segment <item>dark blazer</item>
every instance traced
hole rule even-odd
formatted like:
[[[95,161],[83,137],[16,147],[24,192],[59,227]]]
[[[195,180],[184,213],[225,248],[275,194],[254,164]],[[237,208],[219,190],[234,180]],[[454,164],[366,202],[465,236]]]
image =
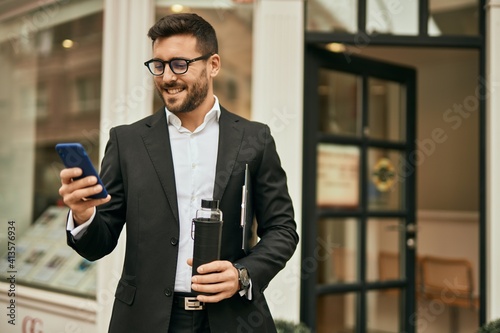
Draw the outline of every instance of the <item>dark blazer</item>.
[[[167,332],[172,306],[178,247],[179,225],[175,178],[165,111],[161,110],[133,124],[112,128],[101,168],[101,177],[112,198],[110,202],[97,208],[96,217],[82,237],[77,242],[68,233],[68,244],[84,257],[90,260],[96,260],[110,253],[116,246],[122,228],[126,224],[127,231],[126,252],[122,275],[117,287],[109,332],[116,333],[142,333]],[[253,332],[259,333],[276,331],[275,327],[263,293],[271,279],[282,269],[294,252],[298,241],[292,203],[288,193],[285,173],[280,164],[274,141],[267,126],[259,123],[246,120],[221,108],[219,142],[214,191],[213,197],[219,200],[224,219],[222,236],[221,259],[240,263],[247,267],[253,283],[253,300],[249,301],[237,294],[231,298],[207,306],[211,331],[215,333]],[[241,248],[242,240],[240,222],[242,188],[246,163],[248,163],[252,178],[252,192],[253,210],[258,224],[257,231],[260,241],[246,253]]]

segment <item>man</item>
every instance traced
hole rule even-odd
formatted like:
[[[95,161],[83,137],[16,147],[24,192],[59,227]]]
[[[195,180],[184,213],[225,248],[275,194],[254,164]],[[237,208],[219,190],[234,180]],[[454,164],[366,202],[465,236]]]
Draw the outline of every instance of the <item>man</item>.
[[[122,276],[118,284],[109,331],[113,333],[192,332],[276,332],[263,292],[269,282],[284,266],[295,250],[298,240],[291,201],[286,184],[286,177],[267,126],[246,120],[225,110],[213,93],[213,79],[219,72],[221,63],[215,31],[212,26],[196,14],[173,14],[160,19],[147,33],[153,42],[153,59],[144,63],[153,75],[156,87],[165,104],[164,108],[136,123],[111,129],[101,169],[101,177],[110,195],[104,199],[86,199],[102,190],[93,176],[74,181],[82,172],[77,168],[62,170],[60,193],[66,205],[71,209],[68,220],[68,244],[86,259],[96,260],[108,254],[114,249],[123,226],[127,228],[126,253]],[[221,259],[198,267],[198,274],[191,275],[193,244],[191,226],[195,212],[204,198],[219,199],[223,217]],[[242,230],[240,224],[241,204],[246,164],[251,174],[250,215],[256,217],[259,242],[247,251],[242,250]],[[251,226],[248,222],[246,232],[251,235]],[[191,290],[204,293],[196,296]]]

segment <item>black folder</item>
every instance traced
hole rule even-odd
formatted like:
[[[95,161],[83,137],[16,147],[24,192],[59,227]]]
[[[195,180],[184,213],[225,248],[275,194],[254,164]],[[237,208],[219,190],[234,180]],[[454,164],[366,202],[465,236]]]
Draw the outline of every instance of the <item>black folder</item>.
[[[240,225],[242,229],[242,248],[246,253],[249,249],[249,241],[248,237],[251,237],[251,233],[249,232],[252,226],[253,219],[252,198],[252,186],[251,177],[249,169],[248,164],[246,164],[245,171],[244,184],[242,187],[242,195],[241,212],[241,216]]]

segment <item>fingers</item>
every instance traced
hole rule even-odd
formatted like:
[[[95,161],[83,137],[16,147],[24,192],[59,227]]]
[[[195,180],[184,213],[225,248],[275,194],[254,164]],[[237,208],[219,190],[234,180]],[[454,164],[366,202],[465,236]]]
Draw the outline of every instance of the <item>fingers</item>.
[[[231,262],[227,261],[216,260],[198,267],[198,273],[203,274],[205,274],[224,271],[230,268],[234,268],[234,267]]]
[[[203,265],[198,268],[198,272],[203,275],[196,275],[192,277],[192,289],[201,292],[211,294],[209,295],[199,295],[198,300],[211,303],[214,302],[218,302],[223,299],[232,297],[237,292],[239,288],[238,273],[236,269],[229,261],[215,261],[210,263]]]
[[[67,180],[61,180],[62,184],[59,190],[59,193],[63,199],[64,203],[71,208],[71,205],[78,203],[84,199],[89,197],[102,191],[102,185],[96,184],[97,180],[95,176],[90,176],[85,178],[70,182],[71,183],[63,183]]]
[[[237,289],[232,288],[232,284],[228,283],[222,283],[210,286],[202,285],[199,286],[199,289],[195,289],[195,287],[192,288],[198,292],[207,293],[203,295],[198,295],[197,298],[200,302],[211,303],[216,303],[222,300],[227,299],[231,297],[236,293]]]
[[[76,184],[63,185],[59,192],[63,198],[63,201],[68,205],[81,201],[85,201],[91,196],[99,193],[103,190],[101,185],[97,184],[91,179],[84,178],[80,183],[80,180],[75,182]],[[85,186],[87,187],[80,187]]]
[[[71,183],[72,179],[78,177],[82,175],[82,170],[79,168],[68,168],[61,170],[60,175],[60,176],[62,184],[67,184]]]
[[[91,176],[80,179],[74,179],[82,175],[82,170],[79,168],[67,168],[60,171],[61,185],[59,192],[65,205],[69,207],[73,212],[73,216],[77,224],[81,223],[87,220],[92,216],[94,207],[108,202],[111,198],[109,195],[103,199],[89,199],[90,196],[100,193],[103,189],[101,185],[97,183],[97,179],[95,176]]]
[[[87,188],[93,185],[97,185],[97,179],[94,175],[79,179],[75,179],[83,174],[81,168],[69,168],[67,169],[63,169],[60,173],[61,182],[61,186],[59,190],[60,195],[63,196],[71,193],[81,189]],[[94,190],[90,190],[86,192],[87,196],[92,195],[98,193],[102,191],[102,186],[98,185],[100,187],[95,187]]]
[[[61,184],[62,185],[59,191],[62,197],[63,196],[76,190],[93,185],[97,183],[97,178],[93,176],[86,177],[81,179],[76,180],[74,179],[82,175],[82,171],[80,168],[72,168],[68,169],[64,169],[60,172]]]

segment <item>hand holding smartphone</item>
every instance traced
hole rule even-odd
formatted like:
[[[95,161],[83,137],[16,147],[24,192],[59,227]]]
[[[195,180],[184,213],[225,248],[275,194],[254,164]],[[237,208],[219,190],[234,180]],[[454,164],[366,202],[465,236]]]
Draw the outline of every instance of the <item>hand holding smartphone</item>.
[[[91,196],[88,198],[98,199],[105,198],[109,195],[103,184],[96,170],[93,166],[83,146],[79,143],[60,143],[55,146],[55,148],[65,166],[68,168],[78,167],[78,168],[82,169],[82,175],[74,179],[80,179],[89,176],[94,176],[97,178],[97,182],[101,185],[103,189],[100,193]]]

